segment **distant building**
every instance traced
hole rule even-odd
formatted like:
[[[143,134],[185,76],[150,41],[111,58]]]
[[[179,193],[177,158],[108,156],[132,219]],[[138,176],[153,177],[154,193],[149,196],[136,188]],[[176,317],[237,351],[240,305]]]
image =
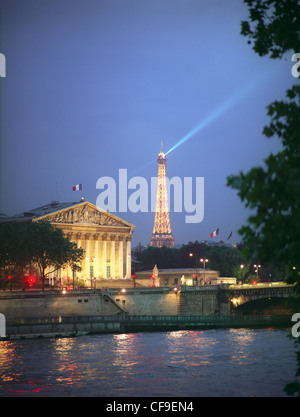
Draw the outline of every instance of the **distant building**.
[[[163,269],[158,269],[156,265],[152,270],[136,272],[135,275],[137,284],[144,286],[151,286],[155,283],[155,286],[164,287],[179,285],[196,286],[197,282],[201,285],[236,284],[236,278],[232,277],[220,277],[219,271],[207,269],[198,268],[197,273],[197,277],[195,277],[196,273],[195,268],[185,268]]]
[[[61,229],[66,237],[77,244],[78,247],[85,250],[85,256],[81,266],[82,270],[76,273],[76,277],[81,280],[85,281],[88,287],[92,286],[91,279],[113,279],[118,278],[122,279],[126,277],[131,278],[131,242],[135,226],[111,214],[84,200],[80,202],[67,203],[53,202],[44,206],[25,212],[17,216],[12,217],[8,217],[3,214],[0,218],[0,222],[25,221],[33,222],[42,220],[49,221],[52,225]],[[50,285],[54,283],[54,278],[66,280],[67,277],[72,278],[72,269],[69,267],[55,272],[49,278]]]

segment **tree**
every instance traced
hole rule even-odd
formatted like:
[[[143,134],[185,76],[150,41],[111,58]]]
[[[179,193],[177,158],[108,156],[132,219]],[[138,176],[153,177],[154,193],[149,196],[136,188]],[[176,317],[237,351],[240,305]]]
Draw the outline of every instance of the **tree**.
[[[276,155],[271,154],[265,161],[265,166],[251,169],[247,174],[241,173],[237,176],[228,177],[228,185],[238,190],[238,194],[242,202],[251,209],[253,214],[248,218],[248,225],[242,227],[239,232],[247,243],[248,250],[254,258],[260,259],[260,263],[270,263],[275,262],[280,266],[285,265],[287,269],[287,275],[292,282],[296,279],[295,272],[300,270],[299,244],[300,240],[300,134],[298,126],[300,118],[300,86],[295,86],[287,92],[288,101],[275,102],[268,107],[268,113],[272,119],[270,125],[264,128],[263,132],[268,138],[276,135],[281,138],[283,149]]]
[[[242,263],[239,265],[234,265],[232,271],[233,272],[233,276],[237,278],[237,282],[241,281],[246,282],[248,273],[249,273],[251,263],[249,261],[247,262]]]
[[[143,270],[143,255],[145,248],[140,242],[139,245],[137,247],[133,248],[131,253],[132,255],[132,264],[134,272]]]
[[[299,277],[300,263],[300,134],[298,123],[300,119],[300,88],[298,84],[287,91],[285,101],[276,101],[268,106],[268,114],[271,118],[270,124],[263,129],[263,134],[269,138],[275,136],[281,140],[282,150],[276,155],[270,155],[265,161],[264,167],[253,168],[247,174],[241,173],[236,176],[229,177],[227,181],[228,186],[236,189],[241,200],[252,212],[246,225],[241,228],[240,232],[248,249],[248,254],[259,258],[261,262],[274,263],[280,267],[285,266],[289,282],[296,282],[296,290],[299,296],[300,290]],[[261,56],[269,54],[272,59],[281,58],[287,51],[295,53],[300,52],[300,17],[298,0],[243,0],[249,6],[249,20],[241,22],[241,34],[250,38],[248,44],[254,42],[253,50]],[[289,394],[300,393],[300,384],[296,382],[287,386],[286,390]],[[300,375],[300,354],[298,354],[298,368],[297,375]]]
[[[13,285],[15,285],[17,280],[21,279],[25,269],[30,263],[30,249],[27,243],[28,237],[29,224],[25,222],[19,223],[0,223],[0,262],[1,284],[5,288],[7,282],[6,280],[8,275],[12,276]]]
[[[193,242],[188,242],[188,244],[185,244],[181,246],[179,253],[178,265],[182,268],[192,268],[196,266],[196,264],[198,268],[202,266],[200,261],[198,261],[202,258],[207,258],[208,256],[208,246],[204,243],[200,243],[197,241]]]
[[[231,247],[221,246],[210,247],[208,255],[209,261],[209,268],[211,269],[220,271],[220,276],[227,277],[235,277],[235,273],[240,269],[240,265],[245,263],[245,260],[241,252],[236,249]]]
[[[36,264],[40,271],[42,283],[42,289],[44,289],[46,276],[50,273],[66,265],[74,266],[83,259],[84,254],[82,249],[78,249],[75,243],[71,242],[68,238],[64,237],[62,230],[54,227],[48,222],[22,223],[4,223],[0,225],[0,266],[2,270],[2,276],[8,268],[14,268],[19,267],[23,270],[32,264]]]
[[[299,53],[300,25],[300,21],[299,4],[298,0],[244,0],[249,9],[249,20],[242,21],[241,26],[241,34],[249,38],[248,44],[253,42],[253,50],[261,56],[269,55],[272,58],[279,58],[283,56],[285,52],[292,50]]]
[[[75,243],[64,237],[62,230],[54,227],[48,222],[37,222],[32,224],[30,232],[32,252],[32,261],[38,265],[41,273],[42,286],[42,290],[44,290],[45,280],[46,276],[55,271],[56,271],[66,265],[72,266],[83,259],[83,250],[78,248]],[[46,268],[49,271],[46,273]]]
[[[236,271],[240,270],[240,265],[246,263],[245,259],[240,250],[232,247],[223,246],[219,247],[210,246],[206,244],[195,241],[182,245],[180,249],[163,247],[161,248],[153,247],[149,246],[146,248],[141,245],[138,246],[133,250],[134,260],[137,264],[136,270],[151,270],[157,264],[158,269],[171,268],[203,268],[203,263],[199,260],[202,258],[209,260],[206,268],[211,269],[215,269],[219,271],[221,276],[235,276]]]
[[[156,264],[159,269],[168,268],[177,268],[178,250],[174,248],[160,247],[162,248],[149,246],[140,253],[139,257],[141,264],[141,269],[146,270],[151,270]]]

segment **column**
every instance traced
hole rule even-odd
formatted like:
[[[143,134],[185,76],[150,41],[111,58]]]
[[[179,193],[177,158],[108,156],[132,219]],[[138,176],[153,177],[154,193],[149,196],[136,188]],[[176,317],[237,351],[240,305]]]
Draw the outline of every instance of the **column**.
[[[106,243],[107,235],[105,234],[103,235],[102,236],[102,270],[103,278],[106,278],[106,272],[107,254],[107,241]]]
[[[126,247],[126,274],[127,278],[130,278],[131,276],[131,239],[129,238],[127,238]]]
[[[68,285],[69,284],[71,283],[72,273],[72,265],[67,265],[66,271],[66,275],[69,279]],[[68,232],[67,235],[67,237],[71,242],[72,238],[73,232]]]
[[[97,278],[100,276],[99,271],[99,253],[98,239],[99,235],[95,233],[94,238],[94,273],[95,278]]]
[[[90,280],[90,247],[89,243],[90,234],[86,234],[85,237],[86,242],[85,255],[86,259],[85,268],[85,273],[87,281],[89,278]]]
[[[82,248],[81,243],[81,238],[82,234],[81,233],[77,233],[76,236],[76,240],[77,246],[78,248]],[[81,262],[82,262],[81,265],[82,270],[80,271],[76,271],[76,276],[78,275],[80,278],[82,273],[84,262],[84,258]]]
[[[119,238],[119,270],[119,274],[120,278],[124,278],[124,271],[123,250],[124,252],[123,245],[123,236],[120,235]]]
[[[111,274],[111,278],[116,278],[115,269],[115,235],[110,235],[110,258]]]

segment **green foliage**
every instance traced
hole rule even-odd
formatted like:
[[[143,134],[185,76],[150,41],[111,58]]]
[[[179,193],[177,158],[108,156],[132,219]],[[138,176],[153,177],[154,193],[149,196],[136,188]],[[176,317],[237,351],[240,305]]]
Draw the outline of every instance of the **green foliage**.
[[[145,248],[140,245],[133,250],[133,257],[135,261],[138,261],[136,270],[152,270],[155,265],[157,265],[158,269],[179,268],[203,268],[203,263],[199,260],[202,258],[207,258],[208,262],[206,268],[220,271],[220,275],[229,277],[234,276],[235,272],[239,269],[241,264],[246,263],[245,259],[240,250],[232,247],[220,246],[211,246],[197,242],[190,242],[179,249],[162,248],[158,248],[149,246]]]
[[[148,246],[147,248],[144,248],[140,245],[132,251],[133,257],[137,261],[137,266],[136,270],[148,270],[152,269],[156,264],[160,268],[174,268],[177,266],[178,258],[178,249],[172,249],[165,247],[160,248]]]
[[[268,262],[279,265],[279,270],[285,268],[288,282],[296,282],[296,290],[300,295],[300,146],[300,133],[299,129],[300,111],[300,88],[298,84],[286,92],[287,101],[276,101],[268,107],[268,114],[271,119],[270,125],[263,129],[264,135],[269,138],[275,136],[281,139],[282,149],[277,155],[270,155],[265,161],[265,166],[254,168],[246,174],[228,177],[228,186],[238,190],[239,198],[253,211],[246,224],[240,231],[248,249],[248,253],[258,257],[261,262]],[[272,58],[280,58],[288,51],[295,53],[300,53],[300,17],[298,0],[244,0],[249,10],[249,20],[241,22],[241,34],[250,38],[248,44],[254,41],[253,50],[261,56],[268,55]],[[296,381],[287,385],[285,390],[289,395],[296,394],[300,395],[300,384]],[[296,376],[300,376],[300,353],[298,353],[298,370]]]
[[[36,264],[39,268],[42,281],[42,289],[44,286],[45,276],[49,273],[62,267],[67,264],[73,265],[82,260],[83,256],[83,250],[77,248],[76,244],[64,237],[61,229],[55,228],[48,222],[44,222],[22,223],[4,223],[0,224],[0,269],[4,279],[8,271],[15,271],[18,269],[22,271],[27,268],[32,264]],[[53,271],[45,272],[48,267],[51,267]]]
[[[28,236],[28,230],[29,226],[28,223],[2,223],[0,226],[0,268],[12,267],[16,264],[22,266],[28,263],[29,252],[28,247],[26,244]]]
[[[237,176],[228,177],[227,185],[238,190],[241,201],[253,211],[248,220],[248,224],[242,227],[239,231],[247,245],[252,251],[252,256],[259,259],[261,263],[269,263],[273,262],[279,265],[287,266],[287,273],[289,280],[295,281],[295,272],[300,270],[299,244],[300,240],[300,132],[298,126],[300,118],[300,86],[294,86],[287,94],[287,101],[275,102],[268,107],[268,114],[272,117],[270,125],[264,128],[264,133],[270,137],[275,135],[282,139],[283,150],[276,155],[271,154],[265,161],[265,166],[252,168],[247,174],[241,173]]]
[[[140,244],[132,250],[133,259],[133,263],[135,271],[152,270],[156,264],[158,269],[187,268],[203,268],[203,263],[199,260],[202,258],[208,259],[206,266],[207,269],[220,271],[220,276],[227,277],[235,277],[239,281],[246,282],[249,275],[255,274],[255,269],[253,265],[258,262],[244,256],[244,245],[240,245],[236,248],[227,246],[212,246],[196,241],[183,245],[178,249],[148,247],[146,248]],[[282,280],[285,276],[285,271],[279,269],[271,263],[262,266],[259,270],[259,278],[255,277],[251,280],[262,281],[275,281]]]
[[[232,268],[232,272],[233,272],[232,276],[236,278],[237,278],[238,283],[239,281],[246,282],[247,276],[248,276],[251,264],[251,262],[244,262],[246,263],[241,263],[238,265],[234,265]]]
[[[247,284],[251,283],[250,284],[254,282],[261,282],[261,281],[260,277],[255,275],[256,274],[252,274],[248,275],[244,282],[245,283],[249,283]]]
[[[210,246],[208,255],[210,260],[209,267],[210,269],[219,270],[221,276],[226,277],[233,277],[235,272],[240,269],[240,265],[244,263],[245,259],[240,251],[234,248],[228,247],[220,247],[216,246],[211,248]]]
[[[261,56],[269,55],[272,59],[282,57],[285,52],[291,50],[299,53],[300,25],[299,0],[244,0],[249,9],[249,19],[241,22],[241,34],[249,38],[248,44],[254,42],[253,47],[254,51]]]

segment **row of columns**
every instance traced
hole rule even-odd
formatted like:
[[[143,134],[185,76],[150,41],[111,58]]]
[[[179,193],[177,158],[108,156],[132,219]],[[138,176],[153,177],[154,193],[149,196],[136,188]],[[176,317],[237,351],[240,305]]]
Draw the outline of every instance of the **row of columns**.
[[[82,265],[82,272],[77,272],[77,276],[88,278],[118,278],[131,277],[131,237],[122,235],[105,233],[75,233],[69,232],[67,235],[69,239],[76,243],[78,248],[81,248],[85,250],[85,256]]]

